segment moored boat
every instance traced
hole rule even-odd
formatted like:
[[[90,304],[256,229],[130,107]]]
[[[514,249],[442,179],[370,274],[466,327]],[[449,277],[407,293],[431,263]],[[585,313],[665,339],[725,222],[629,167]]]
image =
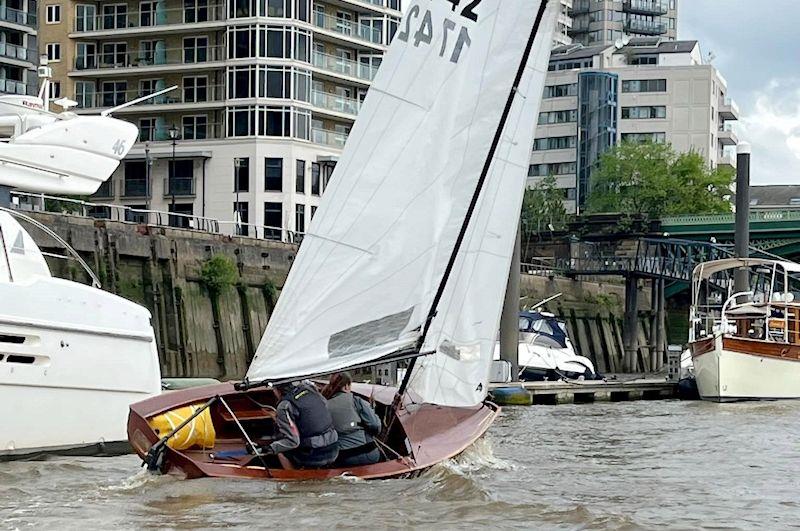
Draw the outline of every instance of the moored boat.
[[[691,311],[690,346],[695,378],[701,399],[721,402],[747,400],[794,399],[800,398],[800,302],[795,299],[800,293],[800,264],[786,261],[759,259],[727,259],[702,264],[695,269],[693,280],[693,304]],[[733,277],[737,271],[746,271],[751,290],[743,293],[733,293]]]
[[[499,409],[486,401],[489,373],[518,224],[539,103],[559,4],[553,0],[487,0],[459,4],[445,0],[418,0],[410,5],[367,96],[324,197],[301,246],[244,382],[174,393],[131,406],[128,438],[151,469],[201,476],[249,477],[263,479],[323,479],[344,474],[370,479],[411,475],[464,451],[489,428]],[[272,388],[284,383],[395,361],[410,362],[400,387],[356,386],[353,391],[374,401],[386,427],[377,442],[384,455],[380,463],[342,469],[296,469],[289,460],[262,455],[257,449],[272,437],[277,396]]]

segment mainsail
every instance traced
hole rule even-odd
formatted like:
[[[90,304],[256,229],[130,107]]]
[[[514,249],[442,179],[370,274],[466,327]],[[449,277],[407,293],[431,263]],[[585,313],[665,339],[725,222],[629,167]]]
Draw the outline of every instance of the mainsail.
[[[450,380],[471,391],[457,390],[459,404],[480,402],[488,371],[483,338],[496,332],[522,194],[557,5],[552,1],[543,17],[542,4],[548,0],[423,0],[412,3],[376,77],[291,272],[248,373],[250,381],[290,378],[347,368],[417,347],[489,156],[496,149],[484,186],[423,347],[439,353],[418,366],[412,385],[428,401],[449,402],[431,388]],[[498,145],[493,143],[532,34],[536,33],[535,47]]]

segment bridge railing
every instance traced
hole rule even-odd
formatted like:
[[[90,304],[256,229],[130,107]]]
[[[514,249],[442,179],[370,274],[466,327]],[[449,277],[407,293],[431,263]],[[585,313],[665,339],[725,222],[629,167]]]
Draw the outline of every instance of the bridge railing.
[[[685,226],[731,224],[735,222],[735,213],[724,213],[726,214],[670,216],[661,218],[661,222],[662,226]],[[749,218],[751,223],[790,221],[800,221],[800,206],[795,208],[789,207],[776,207],[772,208],[766,207],[755,208],[750,211]]]

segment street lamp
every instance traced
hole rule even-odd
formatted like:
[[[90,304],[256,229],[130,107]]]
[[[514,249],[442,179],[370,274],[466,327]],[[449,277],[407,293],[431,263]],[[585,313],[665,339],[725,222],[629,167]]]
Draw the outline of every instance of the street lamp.
[[[168,177],[168,181],[171,197],[171,207],[173,214],[175,211],[175,191],[173,178],[176,170],[175,165],[176,146],[179,135],[179,130],[173,123],[169,129],[168,133],[172,143],[172,162],[170,171]]]

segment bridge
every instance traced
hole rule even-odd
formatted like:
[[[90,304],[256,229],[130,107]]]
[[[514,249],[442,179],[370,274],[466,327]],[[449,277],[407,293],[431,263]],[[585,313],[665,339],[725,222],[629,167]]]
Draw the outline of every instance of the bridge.
[[[790,259],[800,258],[800,208],[788,208],[753,209],[750,214],[750,237],[753,247]],[[668,217],[660,219],[660,228],[668,237],[699,241],[708,241],[712,236],[719,242],[734,242],[734,213],[716,215],[692,215]]]

